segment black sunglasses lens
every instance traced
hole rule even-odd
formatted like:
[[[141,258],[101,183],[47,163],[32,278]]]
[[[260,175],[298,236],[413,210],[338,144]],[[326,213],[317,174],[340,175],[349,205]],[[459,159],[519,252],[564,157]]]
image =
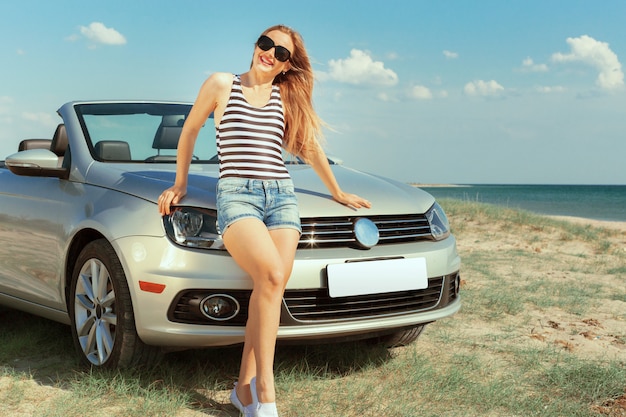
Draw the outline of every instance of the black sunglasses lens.
[[[290,51],[282,46],[276,46],[271,38],[264,35],[261,35],[257,42],[257,45],[261,50],[266,51],[270,50],[273,47],[275,47],[275,58],[281,62],[285,62],[290,59]]]
[[[290,57],[290,51],[285,48],[281,46],[276,46],[275,51],[275,58],[278,60],[282,62],[286,62]]]
[[[273,47],[274,47],[274,44],[273,40],[268,37],[263,35],[259,38],[257,42],[257,46],[263,51],[267,51]]]

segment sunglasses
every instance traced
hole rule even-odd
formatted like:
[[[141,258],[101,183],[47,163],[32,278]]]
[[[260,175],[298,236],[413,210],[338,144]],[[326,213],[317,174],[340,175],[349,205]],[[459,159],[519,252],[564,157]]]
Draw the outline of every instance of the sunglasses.
[[[264,35],[261,35],[258,40],[256,44],[261,50],[266,51],[270,50],[271,48],[275,48],[274,56],[277,60],[281,62],[285,62],[289,60],[291,56],[290,51],[286,48],[282,46],[276,45],[272,39]]]

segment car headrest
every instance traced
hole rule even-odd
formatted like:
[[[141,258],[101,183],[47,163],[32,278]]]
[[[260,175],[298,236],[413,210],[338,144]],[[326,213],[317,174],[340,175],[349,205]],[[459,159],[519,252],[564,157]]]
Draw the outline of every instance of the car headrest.
[[[50,149],[52,140],[48,139],[26,139],[21,141],[19,145],[18,150],[19,151],[34,149]]]
[[[110,140],[104,140],[96,143],[95,147],[94,147],[96,155],[102,160],[117,161],[131,161],[131,155],[130,148],[128,143],[124,141]]]
[[[66,150],[68,146],[68,140],[66,130],[64,124],[59,124],[56,129],[50,146],[50,150],[60,157],[64,156]]]
[[[155,149],[177,149],[178,143],[184,122],[184,117],[176,115],[167,115],[162,118],[161,123],[158,128],[154,138],[152,148]]]

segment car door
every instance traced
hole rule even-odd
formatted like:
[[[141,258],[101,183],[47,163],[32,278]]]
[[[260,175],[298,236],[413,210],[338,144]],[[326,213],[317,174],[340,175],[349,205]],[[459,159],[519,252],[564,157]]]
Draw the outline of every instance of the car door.
[[[56,309],[65,310],[62,277],[69,226],[76,217],[78,211],[86,209],[80,202],[84,187],[80,184],[54,178],[18,176],[3,168],[0,172],[0,293]]]

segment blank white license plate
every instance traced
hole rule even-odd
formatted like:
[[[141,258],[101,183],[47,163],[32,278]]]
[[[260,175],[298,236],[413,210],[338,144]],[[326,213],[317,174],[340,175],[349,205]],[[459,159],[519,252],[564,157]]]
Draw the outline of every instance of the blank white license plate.
[[[331,297],[341,297],[424,289],[428,287],[428,276],[425,258],[407,258],[405,259],[396,259],[365,261],[336,264],[328,264],[327,269],[329,292]]]

